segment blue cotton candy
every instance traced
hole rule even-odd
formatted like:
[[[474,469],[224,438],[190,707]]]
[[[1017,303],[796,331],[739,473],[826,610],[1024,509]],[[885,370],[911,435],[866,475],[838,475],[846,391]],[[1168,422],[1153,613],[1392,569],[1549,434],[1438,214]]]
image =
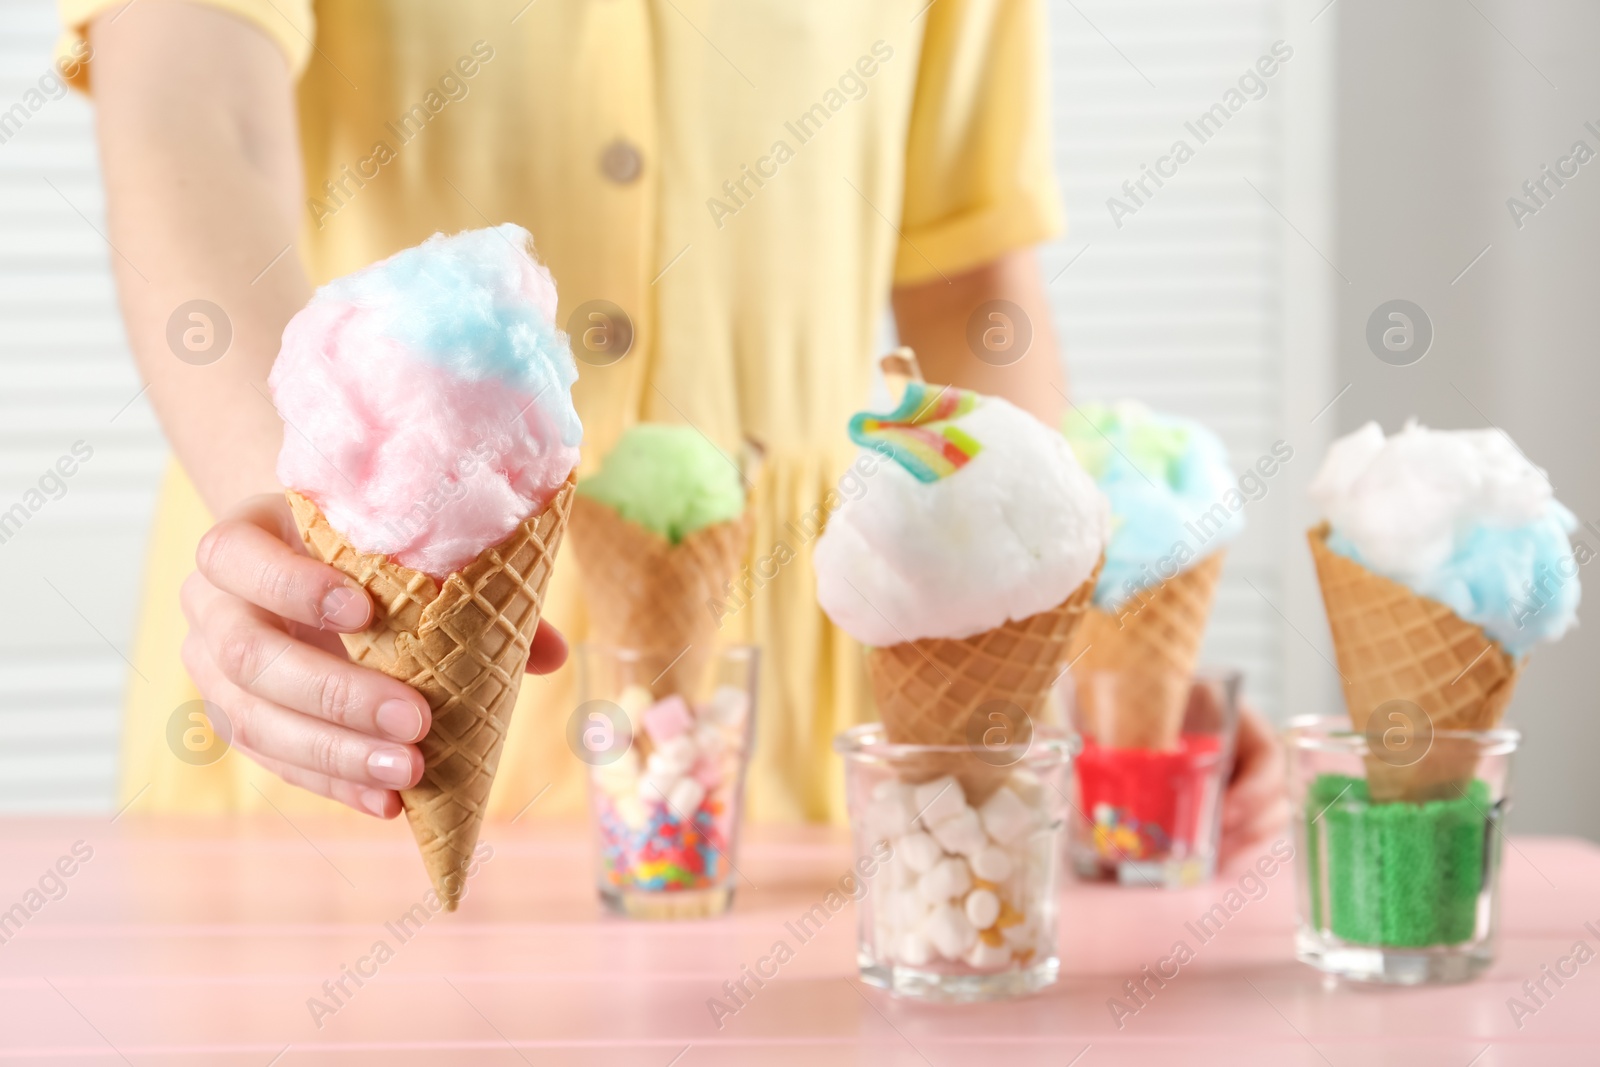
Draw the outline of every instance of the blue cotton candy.
[[[578,375],[566,335],[555,326],[556,292],[548,272],[531,257],[531,236],[519,225],[508,223],[497,227],[434,236],[363,270],[332,281],[318,292],[315,302],[332,301],[353,304],[368,315],[374,331],[452,375],[468,381],[498,380],[515,392],[536,399],[563,444],[573,448],[581,443],[581,426],[568,394]]]
[[[552,275],[534,260],[528,232],[511,225],[446,237],[442,235],[323,287],[288,324],[268,383],[286,430],[276,472],[282,482],[315,502],[331,524],[362,552],[380,554],[441,579],[461,569],[555,499],[577,463],[582,430],[569,394],[576,366],[554,319],[558,300]]]
[[[1559,639],[1574,623],[1580,593],[1577,558],[1567,536],[1579,525],[1573,514],[1556,500],[1546,472],[1532,463],[1500,429],[1434,430],[1410,420],[1397,434],[1386,435],[1380,426],[1370,422],[1333,442],[1308,492],[1330,524],[1330,548],[1420,595],[1445,603],[1460,617],[1479,626],[1509,653],[1520,656],[1537,642]]]
[[[1137,403],[1111,405],[1083,404],[1067,416],[1063,429],[1079,457],[1111,503],[1113,530],[1094,598],[1095,607],[1114,612],[1138,592],[1171,577],[1223,547],[1243,532],[1245,496],[1240,492],[1223,443],[1211,430],[1191,420],[1152,412]]]
[[[1477,523],[1458,535],[1450,556],[1439,565],[1405,583],[1417,594],[1442,602],[1466,620],[1479,626],[1511,655],[1522,656],[1537,642],[1558,640],[1574,625],[1581,592],[1577,564],[1568,536],[1578,528],[1577,518],[1562,504],[1551,499],[1539,520],[1515,527],[1500,527]],[[1376,571],[1345,536],[1335,532],[1327,539],[1330,549]]]

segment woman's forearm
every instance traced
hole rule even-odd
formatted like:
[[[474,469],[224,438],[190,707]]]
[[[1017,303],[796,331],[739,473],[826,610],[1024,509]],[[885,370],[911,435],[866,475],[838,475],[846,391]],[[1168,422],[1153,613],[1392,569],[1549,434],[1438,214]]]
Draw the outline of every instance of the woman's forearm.
[[[1007,254],[984,266],[948,278],[894,289],[893,303],[900,340],[915,350],[925,377],[931,382],[941,382],[1004,397],[1054,426],[1067,405],[1065,376],[1036,255],[1031,249]]]
[[[109,240],[127,337],[168,440],[214,514],[249,495],[278,488],[273,466],[284,429],[267,395],[266,380],[285,324],[311,292],[294,245],[301,179],[293,96],[285,59],[276,44],[242,20],[200,5],[160,2],[126,6],[91,24],[92,78],[106,191]]]

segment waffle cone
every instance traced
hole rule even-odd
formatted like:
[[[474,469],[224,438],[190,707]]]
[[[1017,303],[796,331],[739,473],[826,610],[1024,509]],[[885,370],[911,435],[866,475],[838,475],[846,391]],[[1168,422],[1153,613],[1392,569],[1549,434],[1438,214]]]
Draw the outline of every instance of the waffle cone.
[[[1476,773],[1477,746],[1468,740],[1436,736],[1443,731],[1481,731],[1497,727],[1512,696],[1520,665],[1479,627],[1460,618],[1449,606],[1422,596],[1331,550],[1326,543],[1329,527],[1324,523],[1308,534],[1329,623],[1352,727],[1373,737],[1367,726],[1374,711],[1390,700],[1408,701],[1421,709],[1435,733],[1431,745],[1418,761],[1399,767],[1377,754],[1367,757],[1369,791],[1375,800],[1421,800],[1454,796]]]
[[[315,504],[291,490],[287,494],[301,536],[313,556],[341,570],[368,591],[376,608],[372,624],[361,633],[340,635],[352,660],[413,686],[429,701],[433,725],[419,744],[426,766],[419,785],[400,794],[431,881],[446,910],[455,910],[464,889],[465,873],[481,829],[491,786],[518,693],[555,557],[571,510],[575,484],[570,478],[543,510],[524,521],[511,535],[443,582],[378,555],[361,553],[330,525]]]
[[[1189,569],[1135,595],[1117,613],[1090,607],[1069,648],[1068,662],[1072,663],[1082,725],[1103,747],[1172,750],[1177,749],[1194,672],[1226,554],[1220,550],[1206,556]]]
[[[623,518],[613,508],[579,495],[573,504],[573,543],[594,634],[601,642],[641,652],[652,677],[660,675],[652,687],[659,694],[696,694],[715,644],[718,619],[710,604],[725,597],[725,587],[743,565],[751,531],[751,513],[695,531],[675,545],[658,534]]]
[[[980,746],[970,736],[975,714],[987,704],[1002,702],[1037,720],[1066,659],[1068,647],[1088,608],[1099,573],[1099,564],[1087,580],[1054,608],[965,639],[924,638],[869,650],[867,660],[869,679],[889,743],[946,746],[962,750],[930,754],[895,765],[906,780],[921,783],[950,773],[959,779],[970,803],[981,803],[1010,776],[1011,767],[988,764],[977,755]],[[979,717],[979,734],[988,722],[987,715]]]

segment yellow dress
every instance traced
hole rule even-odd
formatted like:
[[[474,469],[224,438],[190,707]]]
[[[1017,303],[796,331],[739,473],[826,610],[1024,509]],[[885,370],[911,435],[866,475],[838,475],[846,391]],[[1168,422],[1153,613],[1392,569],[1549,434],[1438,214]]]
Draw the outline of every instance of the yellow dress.
[[[729,448],[749,432],[769,449],[755,495],[754,558],[771,555],[781,540],[797,553],[723,626],[723,638],[755,641],[765,650],[747,809],[755,820],[838,820],[843,813],[842,770],[829,745],[836,732],[872,717],[859,648],[816,608],[810,546],[788,526],[823,500],[853,457],[844,424],[866,400],[878,327],[891,285],[940,278],[1049,238],[1061,225],[1047,135],[1043,15],[1038,0],[502,0],[394,1],[205,0],[257,25],[281,45],[297,81],[307,200],[301,250],[318,284],[442,232],[514,221],[528,228],[559,283],[563,326],[580,306],[603,300],[625,311],[635,335],[625,358],[583,360],[574,396],[585,428],[584,471],[633,420],[687,421]],[[175,709],[197,696],[178,659],[185,628],[177,593],[210,518],[177,465],[167,473],[151,535],[142,610],[126,707],[120,800],[153,811],[327,811],[339,806],[285,784],[235,752],[200,768],[175,758],[166,738]],[[550,784],[536,814],[576,813],[583,803],[583,766],[564,745],[564,724],[577,699],[572,668],[526,682],[494,787],[490,814],[513,814]],[[547,617],[576,641],[586,629],[572,564],[554,578]],[[66,47],[111,0],[61,0]]]

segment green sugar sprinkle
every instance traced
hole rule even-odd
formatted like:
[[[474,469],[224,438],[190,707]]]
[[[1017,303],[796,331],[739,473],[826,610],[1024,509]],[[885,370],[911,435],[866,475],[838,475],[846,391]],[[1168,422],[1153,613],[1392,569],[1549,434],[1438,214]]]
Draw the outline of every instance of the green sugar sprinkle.
[[[1408,802],[1372,803],[1364,779],[1326,773],[1315,780],[1306,801],[1308,856],[1313,924],[1351,943],[1400,947],[1455,944],[1470,940],[1475,934],[1478,897],[1483,886],[1490,796],[1487,784],[1475,779],[1460,797],[1417,804]],[[1326,900],[1322,887],[1326,867]]]

